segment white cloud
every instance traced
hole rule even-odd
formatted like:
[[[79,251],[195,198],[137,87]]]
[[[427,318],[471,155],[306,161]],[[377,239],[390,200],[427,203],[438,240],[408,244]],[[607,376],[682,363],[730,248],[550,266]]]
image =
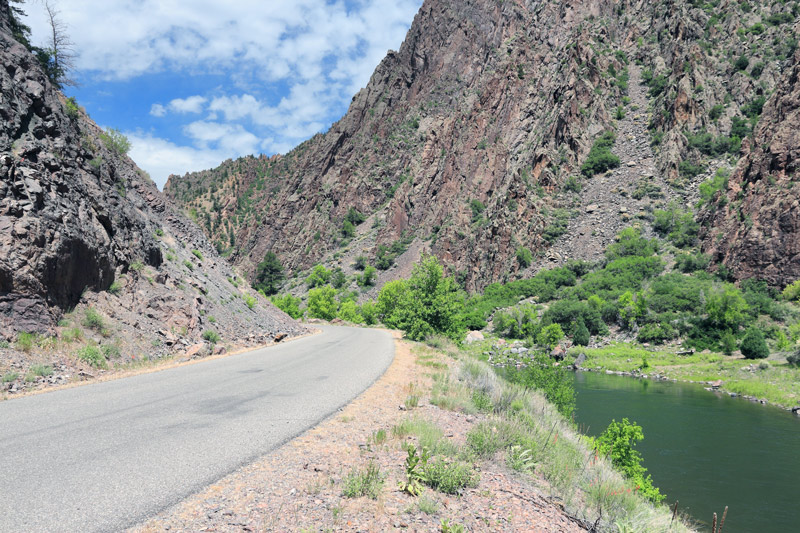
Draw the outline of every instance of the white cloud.
[[[263,150],[282,153],[336,121],[347,108],[353,94],[366,84],[375,67],[390,48],[398,49],[422,0],[295,0],[288,2],[253,0],[222,2],[215,0],[139,0],[135,2],[97,2],[93,0],[59,0],[58,6],[78,55],[79,78],[85,88],[98,79],[134,83],[145,76],[168,72],[188,78],[213,74],[215,87],[193,88],[187,97],[185,87],[159,87],[160,99],[146,104],[151,108],[141,121],[122,126],[131,131],[172,126],[169,134],[154,129],[150,134],[134,135],[136,160],[154,176],[161,176],[166,168],[182,173],[198,166],[193,163],[224,155],[220,160],[202,167],[213,166],[226,158]],[[39,2],[25,5],[35,44],[44,40],[48,28]],[[170,117],[154,125],[151,117]],[[187,139],[172,136],[181,131]]]
[[[157,117],[162,117],[166,115],[167,111],[167,109],[162,105],[157,103],[152,105],[150,111],[150,115]]]
[[[126,133],[127,137],[131,142],[132,147],[129,154],[138,165],[149,173],[159,187],[162,188],[170,174],[177,174],[182,175],[187,172],[197,171],[212,168],[218,166],[220,162],[230,157],[235,157],[239,155],[221,150],[209,150],[177,145],[167,140],[140,133]]]
[[[196,114],[202,112],[204,104],[207,102],[207,98],[197,95],[196,96],[192,96],[185,99],[172,99],[169,104],[169,109],[178,113],[191,113]]]

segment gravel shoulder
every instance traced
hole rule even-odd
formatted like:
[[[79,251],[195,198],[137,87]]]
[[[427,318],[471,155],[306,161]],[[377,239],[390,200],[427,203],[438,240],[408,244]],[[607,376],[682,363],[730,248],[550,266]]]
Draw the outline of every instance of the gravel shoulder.
[[[396,334],[395,359],[387,371],[375,384],[335,415],[271,453],[242,468],[132,530],[136,532],[185,531],[441,531],[443,520],[463,526],[470,531],[584,531],[582,527],[567,514],[557,502],[548,498],[544,480],[522,476],[508,469],[500,458],[475,464],[481,476],[478,486],[466,489],[461,495],[446,495],[429,488],[418,499],[398,489],[398,482],[404,477],[406,452],[400,447],[405,441],[414,444],[415,436],[393,436],[392,427],[412,417],[425,419],[442,429],[446,438],[456,444],[462,444],[470,427],[484,419],[481,415],[471,415],[441,409],[429,403],[433,373],[455,363],[443,354],[432,359],[429,350],[422,359],[418,345],[400,340]],[[379,465],[385,482],[375,500],[367,497],[347,498],[342,495],[344,478],[354,469],[363,468],[370,460]],[[410,395],[420,396],[418,406],[406,406]],[[385,431],[386,439],[380,442],[374,435],[380,430]]]

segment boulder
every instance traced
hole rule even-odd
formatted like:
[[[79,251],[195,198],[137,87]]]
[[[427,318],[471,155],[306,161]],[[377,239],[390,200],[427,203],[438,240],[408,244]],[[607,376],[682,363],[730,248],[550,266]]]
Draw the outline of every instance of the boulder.
[[[470,344],[477,341],[481,341],[485,340],[484,335],[479,331],[470,331],[467,335],[464,342]]]

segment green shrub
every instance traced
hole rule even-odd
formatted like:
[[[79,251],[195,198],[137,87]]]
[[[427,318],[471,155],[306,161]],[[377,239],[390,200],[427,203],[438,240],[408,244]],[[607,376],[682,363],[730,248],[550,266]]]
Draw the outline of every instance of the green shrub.
[[[284,278],[283,266],[278,257],[274,252],[271,251],[266,253],[264,259],[257,265],[253,287],[258,290],[262,290],[268,297],[277,293]]]
[[[197,249],[193,249],[191,252],[198,260],[202,262],[203,261],[203,257],[202,253],[198,250]]]
[[[589,331],[582,317],[579,317],[575,323],[572,332],[572,340],[574,345],[579,346],[587,346],[591,340],[591,336]]]
[[[194,266],[192,262],[188,260],[184,260],[183,264],[188,270],[193,271],[194,267]]]
[[[243,298],[248,308],[252,310],[255,306],[257,302],[257,298],[251,295],[247,294],[246,293],[243,297]]]
[[[301,299],[295,297],[288,293],[281,296],[272,296],[271,300],[273,304],[294,319],[300,319],[303,315],[303,311],[300,310]]]
[[[67,116],[72,120],[76,120],[80,115],[80,108],[75,97],[68,97],[65,101],[65,107]]]
[[[357,226],[361,224],[366,220],[366,216],[354,208],[350,207],[344,219],[349,222],[354,226]]]
[[[364,321],[363,317],[359,313],[358,305],[353,300],[347,300],[342,302],[341,302],[338,313],[338,317],[345,321],[357,324],[363,323]]]
[[[382,288],[378,298],[378,309],[386,325],[405,330],[406,335],[413,340],[422,340],[433,333],[441,333],[453,339],[459,339],[463,330],[463,325],[459,319],[463,308],[463,296],[454,280],[445,274],[442,266],[434,256],[426,256],[413,267],[410,279],[404,282],[391,282]]]
[[[746,70],[749,65],[749,59],[746,55],[742,55],[734,62],[734,67],[736,71],[742,71]]]
[[[311,273],[306,279],[306,283],[308,287],[313,288],[321,287],[328,283],[331,277],[331,273],[325,266],[321,265],[316,265],[313,269]]]
[[[630,422],[626,417],[620,422],[612,421],[608,428],[595,440],[595,447],[599,453],[609,457],[613,465],[619,469],[624,475],[638,486],[641,495],[656,503],[661,502],[665,496],[661,495],[657,487],[653,486],[651,475],[646,475],[647,469],[643,467],[641,454],[635,449],[636,443],[644,439],[644,435],[641,427],[634,422]]]
[[[110,294],[114,295],[118,295],[120,293],[122,286],[120,282],[115,280],[115,281],[111,283],[111,284],[107,290]]]
[[[77,357],[81,360],[95,368],[107,368],[106,358],[98,347],[90,345],[87,345],[77,351]]]
[[[564,191],[569,192],[580,193],[582,189],[582,185],[580,179],[575,176],[569,176],[566,180],[564,184]]]
[[[308,316],[311,318],[317,318],[325,320],[332,320],[337,317],[338,309],[338,302],[335,300],[336,290],[329,286],[322,287],[311,289],[308,294]]]
[[[618,167],[620,163],[620,158],[610,153],[615,141],[615,134],[611,131],[607,131],[598,138],[594,143],[586,159],[581,168],[581,172],[587,177],[591,177],[599,173]]]
[[[53,375],[53,370],[52,366],[48,365],[40,364],[35,364],[30,367],[29,372],[35,376],[46,377]]]
[[[493,329],[495,333],[505,338],[518,339],[535,336],[541,328],[538,319],[536,307],[531,305],[523,305],[504,311],[500,311],[496,312],[493,318]]]
[[[554,367],[549,357],[538,356],[526,367],[518,369],[513,367],[505,369],[503,372],[506,378],[513,383],[517,383],[527,388],[538,390],[544,394],[547,400],[557,408],[560,413],[568,418],[575,409],[575,393],[572,376],[562,366]]]
[[[711,259],[709,255],[700,253],[693,254],[687,253],[682,253],[675,256],[675,268],[681,272],[686,273],[693,273],[699,271],[703,271],[708,268]]]
[[[788,301],[796,301],[800,300],[800,279],[799,279],[786,286],[782,293],[783,298]]]
[[[528,248],[524,247],[518,247],[516,253],[516,258],[519,264],[523,268],[527,268],[531,265],[533,260],[533,256],[531,252]]]
[[[117,129],[111,128],[100,134],[101,140],[106,147],[106,148],[119,154],[119,155],[123,155],[127,154],[131,147],[130,141]]]
[[[555,323],[543,327],[536,337],[537,343],[542,347],[548,350],[552,350],[564,337],[564,333],[560,325]]]
[[[8,372],[2,376],[2,383],[9,383],[15,381],[19,376],[20,375],[16,372]]]
[[[800,367],[800,349],[789,355],[786,358],[789,365],[795,367]]]
[[[736,349],[736,337],[730,330],[726,330],[721,336],[720,343],[722,350],[725,355],[731,355]]]
[[[713,201],[719,191],[726,191],[728,187],[728,183],[729,171],[726,169],[718,169],[714,177],[701,183],[699,187],[700,197],[699,205],[708,205]]]
[[[720,104],[716,104],[718,105],[713,106],[709,112],[709,118],[713,121],[715,121],[720,118],[724,110],[724,105]]]
[[[362,287],[369,287],[374,286],[375,282],[376,274],[376,268],[372,266],[367,266],[364,270],[361,276],[358,277],[357,283]]]
[[[92,307],[90,307],[85,310],[84,318],[82,321],[83,326],[94,330],[100,332],[105,328],[105,323],[101,314],[97,310]]]
[[[425,478],[424,483],[435,490],[448,494],[460,494],[465,488],[477,486],[480,478],[470,465],[459,461],[452,461],[441,458],[435,458],[434,460],[428,461],[423,470]]]
[[[106,344],[101,347],[101,350],[104,358],[107,360],[114,358],[118,358],[121,356],[121,352],[120,347],[116,344]]]
[[[221,337],[216,331],[210,330],[205,330],[202,334],[202,338],[212,344],[215,344],[220,341]]]
[[[705,171],[705,167],[702,165],[698,165],[686,160],[680,163],[678,169],[681,176],[687,179],[692,179]]]
[[[364,469],[353,468],[343,481],[343,486],[342,495],[348,498],[354,498],[366,496],[372,499],[377,499],[382,489],[384,481],[380,471],[380,466],[371,459]]]
[[[18,332],[17,337],[15,344],[15,348],[20,351],[28,353],[32,350],[34,342],[36,337],[35,334],[24,332]]]
[[[616,238],[616,242],[608,246],[605,251],[606,258],[610,261],[621,258],[630,256],[649,257],[658,252],[659,248],[657,239],[647,239],[642,236],[641,228],[629,227],[622,230]]]
[[[376,303],[373,301],[368,301],[361,305],[360,313],[363,319],[365,324],[369,325],[373,325],[377,323],[379,319],[378,314],[378,309]]]
[[[749,327],[741,343],[740,348],[743,356],[748,359],[766,359],[769,355],[769,349],[764,338],[764,336],[760,329],[756,327]]]

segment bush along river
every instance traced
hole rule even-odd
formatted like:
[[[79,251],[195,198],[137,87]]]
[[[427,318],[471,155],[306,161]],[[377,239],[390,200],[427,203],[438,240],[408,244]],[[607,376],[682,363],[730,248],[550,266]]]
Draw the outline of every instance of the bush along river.
[[[613,419],[620,421],[625,418],[642,426],[645,438],[637,446],[654,483],[666,497],[664,503],[672,506],[677,499],[679,511],[688,514],[699,523],[701,530],[710,531],[714,512],[721,518],[725,506],[729,506],[724,533],[800,531],[800,506],[797,489],[800,478],[800,418],[785,411],[731,398],[726,394],[710,392],[695,384],[655,381],[589,372],[576,372],[574,377],[577,394],[576,422],[584,433],[597,437]]]

